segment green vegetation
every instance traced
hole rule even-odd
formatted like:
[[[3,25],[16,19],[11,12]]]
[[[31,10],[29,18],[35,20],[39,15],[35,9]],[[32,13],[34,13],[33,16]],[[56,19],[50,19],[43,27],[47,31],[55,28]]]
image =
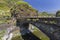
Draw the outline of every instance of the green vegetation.
[[[60,11],[57,11],[56,13],[56,17],[60,17]]]
[[[11,40],[22,40],[22,38],[19,30],[15,30],[13,33],[13,36]]]
[[[17,3],[15,2],[21,1],[23,0],[0,0],[0,24],[3,23],[7,22],[8,20],[9,22],[8,18],[9,20],[11,16],[10,11],[11,7],[15,5]]]
[[[24,4],[28,5],[28,3],[23,1],[19,1],[15,3],[18,5]]]
[[[22,40],[20,36],[18,35],[14,37],[13,36],[12,40]]]
[[[6,21],[10,20],[11,14],[8,12],[1,10],[0,11],[0,24],[3,23],[8,22]]]
[[[37,16],[43,16],[41,17],[45,16],[49,17],[50,15],[52,17],[56,15],[54,14],[53,14],[46,12],[42,12],[37,14],[39,15]]]
[[[35,29],[33,30],[36,30],[32,33],[42,40],[50,40],[48,36],[46,35],[40,30],[36,27],[34,25]],[[33,26],[33,25],[32,24],[32,26]]]
[[[23,17],[24,15],[24,17],[29,16],[36,16],[38,12],[37,11],[36,9],[32,8],[32,6],[31,6],[26,2],[22,1],[20,1],[16,3],[17,4],[13,6],[11,10],[11,15],[19,19],[22,19],[19,17]]]
[[[2,38],[5,32],[5,30],[1,30],[3,31],[0,31],[0,40],[2,40]]]
[[[13,5],[16,5],[14,4],[18,1],[23,1],[21,0],[1,0],[0,3],[0,9],[4,10],[8,9],[6,10],[10,9]]]

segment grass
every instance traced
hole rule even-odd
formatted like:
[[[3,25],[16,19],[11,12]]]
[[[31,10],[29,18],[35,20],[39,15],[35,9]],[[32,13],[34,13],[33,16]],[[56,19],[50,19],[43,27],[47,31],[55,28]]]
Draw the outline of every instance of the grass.
[[[23,1],[19,1],[15,3],[19,5],[22,4],[28,4],[28,3]]]

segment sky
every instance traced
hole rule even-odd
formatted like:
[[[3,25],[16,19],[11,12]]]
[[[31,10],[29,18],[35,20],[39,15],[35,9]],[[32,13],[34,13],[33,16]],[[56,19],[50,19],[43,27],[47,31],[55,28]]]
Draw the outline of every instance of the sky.
[[[41,12],[45,12],[43,11],[48,12],[55,12],[59,10],[60,10],[60,0],[25,0],[23,1],[30,3],[28,4],[33,5],[31,6]]]

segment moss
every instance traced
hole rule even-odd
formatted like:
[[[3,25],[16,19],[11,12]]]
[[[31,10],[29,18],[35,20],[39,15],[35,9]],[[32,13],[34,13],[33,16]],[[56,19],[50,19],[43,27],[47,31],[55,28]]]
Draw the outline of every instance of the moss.
[[[11,39],[13,40],[22,40],[20,36],[16,36]]]
[[[28,6],[28,3],[23,1],[19,1],[15,3],[18,5],[23,4],[27,4]]]
[[[8,6],[4,3],[0,3],[0,10],[4,10],[5,11],[9,10]]]

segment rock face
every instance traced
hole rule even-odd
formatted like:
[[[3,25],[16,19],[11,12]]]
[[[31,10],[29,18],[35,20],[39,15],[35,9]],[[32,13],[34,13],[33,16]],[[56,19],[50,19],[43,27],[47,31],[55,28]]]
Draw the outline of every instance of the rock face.
[[[38,11],[31,7],[28,3],[20,1],[21,2],[17,2],[16,5],[11,8],[11,15],[17,18],[18,19],[22,19],[20,18],[24,19],[26,17],[37,16]]]

